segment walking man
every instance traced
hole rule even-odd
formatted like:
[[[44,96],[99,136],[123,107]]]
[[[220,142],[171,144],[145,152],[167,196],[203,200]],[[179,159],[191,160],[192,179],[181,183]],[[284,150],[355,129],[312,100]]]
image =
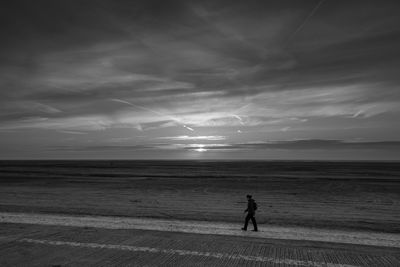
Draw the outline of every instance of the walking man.
[[[247,209],[243,212],[246,213],[247,211],[247,215],[245,219],[245,223],[243,228],[241,229],[245,231],[247,230],[248,223],[250,219],[251,219],[254,229],[251,231],[258,231],[257,225],[254,215],[255,217],[255,211],[257,208],[257,206],[254,200],[251,195],[246,195],[248,202]]]

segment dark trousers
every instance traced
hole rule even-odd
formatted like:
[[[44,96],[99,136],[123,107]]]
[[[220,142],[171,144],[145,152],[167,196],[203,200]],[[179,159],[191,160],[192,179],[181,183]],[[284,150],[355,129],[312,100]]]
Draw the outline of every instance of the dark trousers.
[[[256,214],[252,213],[248,213],[245,219],[245,222],[244,229],[247,230],[248,223],[250,219],[251,219],[251,220],[253,224],[254,230],[259,230],[257,229],[257,225],[254,215]]]

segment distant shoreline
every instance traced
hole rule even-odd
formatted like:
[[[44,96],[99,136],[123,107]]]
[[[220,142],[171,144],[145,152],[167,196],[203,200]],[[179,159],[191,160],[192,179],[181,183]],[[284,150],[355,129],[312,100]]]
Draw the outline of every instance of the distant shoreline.
[[[210,163],[217,162],[275,162],[279,163],[280,162],[284,163],[296,162],[303,163],[301,162],[312,163],[314,162],[319,163],[331,163],[329,162],[338,163],[353,163],[351,162],[358,163],[368,162],[387,163],[400,163],[400,160],[338,160],[303,160],[297,159],[289,160],[273,159],[271,160],[267,159],[263,160],[257,159],[211,159],[197,159],[199,160],[193,159],[0,159],[0,162],[21,162],[25,161],[40,162],[48,161],[53,162],[58,162],[62,161],[73,162],[79,161],[86,162],[112,161],[129,162],[205,162],[203,163],[212,162]]]

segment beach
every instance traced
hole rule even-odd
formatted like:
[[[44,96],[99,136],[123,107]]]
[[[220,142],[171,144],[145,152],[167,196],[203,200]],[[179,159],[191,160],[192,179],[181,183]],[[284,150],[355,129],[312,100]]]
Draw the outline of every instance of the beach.
[[[229,222],[242,223],[246,206],[246,194],[252,194],[258,204],[257,222],[275,225],[292,225],[333,229],[367,230],[394,233],[398,233],[400,229],[400,167],[398,163],[364,162],[244,162],[170,161],[1,161],[0,166],[0,212],[23,212],[117,216]]]
[[[322,162],[263,161],[0,161],[0,265],[5,266],[274,266],[346,267],[367,266],[396,266],[400,265],[399,203],[400,199],[399,164],[394,162]],[[260,232],[241,231],[247,205],[246,194],[252,194],[258,205],[256,216]]]

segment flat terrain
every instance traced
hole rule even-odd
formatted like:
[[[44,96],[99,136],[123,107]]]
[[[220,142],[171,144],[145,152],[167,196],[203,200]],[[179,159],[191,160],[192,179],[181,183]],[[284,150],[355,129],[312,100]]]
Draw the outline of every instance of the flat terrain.
[[[400,234],[388,233],[380,233],[368,231],[333,230],[316,228],[294,227],[275,226],[266,224],[259,224],[259,232],[245,231],[241,231],[241,223],[213,222],[163,219],[141,218],[122,217],[110,216],[82,216],[70,215],[9,213],[0,213],[0,223],[8,223],[31,224],[83,227],[91,227],[109,229],[134,229],[176,232],[223,235],[264,238],[267,239],[277,239],[328,242],[335,243],[376,246],[392,248],[400,248]]]
[[[2,223],[0,229],[0,266],[289,266],[330,267],[381,266],[400,266],[400,250],[393,248],[383,248],[371,246],[351,245],[333,243],[267,239],[248,237],[180,233],[176,232],[138,230],[132,229],[107,229],[88,227],[72,227],[58,226]]]
[[[398,163],[326,162],[199,162],[113,161],[0,161],[0,266],[227,266],[304,266],[319,267],[400,266],[400,167]],[[240,231],[244,217],[243,211],[246,207],[245,196],[249,193],[253,194],[258,204],[257,218],[261,231],[256,233]]]
[[[1,161],[0,166],[0,212],[26,212],[161,218],[183,220],[242,222],[246,205],[245,194],[252,193],[259,206],[257,214],[257,222],[284,226],[290,225],[331,229],[348,229],[395,233],[400,232],[400,163],[348,162],[201,162],[113,161],[21,161]]]

